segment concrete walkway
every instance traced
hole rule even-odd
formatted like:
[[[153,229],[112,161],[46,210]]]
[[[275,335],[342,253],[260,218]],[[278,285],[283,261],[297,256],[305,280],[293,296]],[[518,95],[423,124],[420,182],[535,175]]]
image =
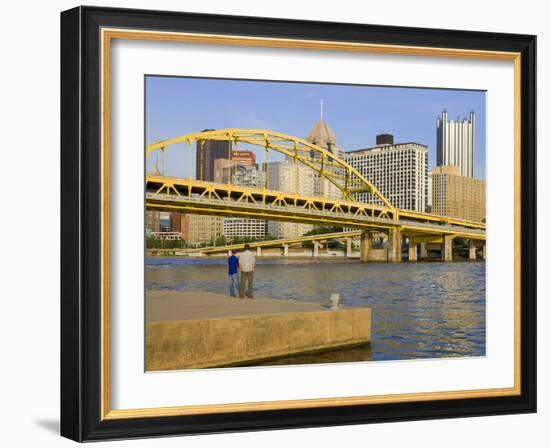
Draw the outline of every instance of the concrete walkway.
[[[276,315],[294,313],[329,311],[328,297],[325,305],[289,300],[260,298],[250,299],[244,299],[234,298],[221,294],[198,292],[164,291],[160,290],[146,290],[146,323],[190,320],[263,315]]]
[[[364,344],[370,342],[371,328],[371,312],[369,308],[351,308],[333,311],[326,305],[307,303],[291,300],[257,299],[245,299],[231,298],[221,294],[147,290],[146,296],[146,371],[219,367],[249,364],[265,360],[297,354],[311,353]]]

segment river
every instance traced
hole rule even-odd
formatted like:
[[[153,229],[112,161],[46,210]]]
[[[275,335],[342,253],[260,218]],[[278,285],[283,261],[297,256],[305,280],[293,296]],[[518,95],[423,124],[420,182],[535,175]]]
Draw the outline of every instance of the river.
[[[258,258],[255,279],[255,296],[283,300],[289,298],[311,302],[327,303],[331,293],[340,292],[342,305],[350,307],[371,307],[373,316],[372,339],[370,346],[277,360],[263,364],[285,364],[375,360],[394,360],[449,357],[485,356],[485,262],[479,261],[471,262],[363,263],[353,260],[278,259]],[[146,289],[165,289],[227,293],[227,271],[225,259],[147,258],[145,269]]]

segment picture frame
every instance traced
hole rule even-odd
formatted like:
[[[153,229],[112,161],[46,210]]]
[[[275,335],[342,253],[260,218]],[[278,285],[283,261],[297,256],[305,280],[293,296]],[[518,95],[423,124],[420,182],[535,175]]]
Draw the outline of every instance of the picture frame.
[[[61,411],[61,435],[71,439],[81,441],[291,428],[536,412],[536,55],[536,36],[525,35],[340,23],[90,7],[78,7],[61,13]],[[513,182],[515,198],[510,204],[515,213],[513,256],[515,260],[514,310],[514,387],[506,388],[330,398],[239,403],[131,409],[112,409],[110,318],[112,308],[110,260],[111,243],[116,236],[110,233],[111,140],[112,136],[110,103],[111,43],[117,39],[197,43],[201,45],[239,45],[243,50],[269,48],[301,49],[332,52],[387,54],[512,62],[514,69],[514,151],[515,173]]]

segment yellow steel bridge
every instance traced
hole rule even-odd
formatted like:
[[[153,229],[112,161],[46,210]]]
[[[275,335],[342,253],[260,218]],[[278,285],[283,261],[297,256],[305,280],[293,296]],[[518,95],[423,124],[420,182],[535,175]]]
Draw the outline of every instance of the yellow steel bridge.
[[[159,149],[163,154],[169,147],[186,142],[191,152],[195,142],[199,151],[207,140],[227,141],[237,145],[242,143],[262,147],[266,152],[273,151],[283,154],[295,163],[306,165],[334,185],[341,193],[341,198],[306,196],[263,188],[240,186],[229,183],[216,183],[187,178],[178,178],[152,174],[146,175],[146,208],[150,210],[173,211],[201,214],[296,222],[354,228],[363,230],[396,231],[416,238],[461,237],[476,240],[485,240],[485,224],[424,213],[396,209],[373,184],[352,166],[329,151],[323,148],[299,138],[266,130],[240,129],[222,129],[188,134],[147,145],[146,156]],[[354,200],[355,194],[364,192],[371,193],[372,204]]]

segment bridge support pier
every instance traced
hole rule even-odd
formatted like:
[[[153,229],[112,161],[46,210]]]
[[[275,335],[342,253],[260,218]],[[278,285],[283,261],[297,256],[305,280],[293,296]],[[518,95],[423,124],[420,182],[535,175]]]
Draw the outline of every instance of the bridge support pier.
[[[364,231],[360,237],[360,262],[367,262],[370,249],[372,248],[372,235],[369,231]],[[351,241],[352,240],[348,241],[348,246],[351,246]]]
[[[485,260],[486,258],[486,244],[483,244],[482,251],[482,259]]]
[[[428,257],[427,243],[421,243],[420,246],[420,259],[427,259]]]
[[[473,240],[469,240],[469,259],[471,260],[475,260],[476,258],[476,250],[477,250]]]
[[[442,248],[442,260],[445,261],[452,261],[452,253],[453,239],[452,235],[444,235],[443,239]]]
[[[283,255],[284,257],[288,257],[289,253],[289,245],[287,244],[283,244],[282,249],[283,247]]]
[[[316,241],[313,241],[313,257],[318,257],[319,255],[319,248],[323,247],[322,246],[322,244]]]
[[[261,256],[261,251],[262,253],[261,247],[258,246],[256,249],[257,249],[257,255],[258,257]]]
[[[348,258],[352,256],[352,239],[350,238],[346,238],[346,257],[348,257]]]
[[[415,244],[411,242],[409,242],[408,255],[408,261],[411,262],[416,261],[418,260],[417,251],[417,244]]]
[[[402,257],[401,253],[402,249],[402,243],[401,232],[396,229],[391,229],[388,233],[388,254],[387,256],[388,262],[402,262]]]

